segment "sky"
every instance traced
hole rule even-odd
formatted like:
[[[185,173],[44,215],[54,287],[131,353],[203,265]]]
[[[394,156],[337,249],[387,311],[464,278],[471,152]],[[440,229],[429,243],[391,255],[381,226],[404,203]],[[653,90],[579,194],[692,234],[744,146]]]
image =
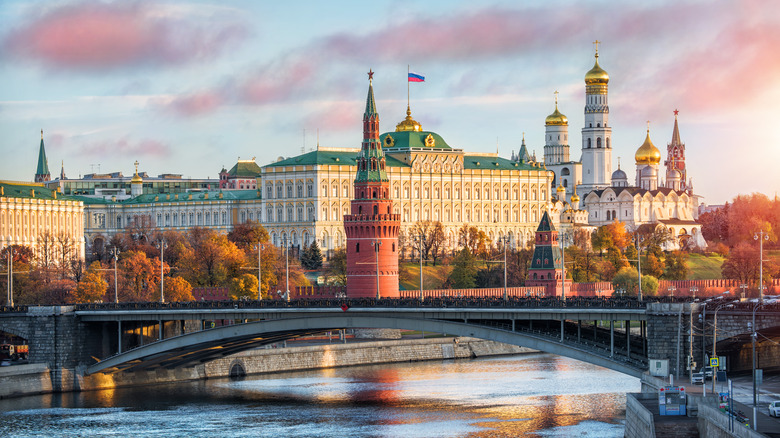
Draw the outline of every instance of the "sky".
[[[62,163],[69,178],[100,171],[133,174],[133,162],[150,175],[172,173],[194,178],[217,178],[220,169],[254,157],[260,166],[320,147],[360,147],[369,68],[375,72],[373,83],[382,132],[391,131],[406,115],[408,69],[426,76],[425,82],[410,84],[411,114],[426,130],[439,133],[451,146],[470,152],[496,152],[507,158],[519,148],[524,134],[528,148],[542,159],[545,117],[554,111],[554,91],[559,91],[559,110],[568,117],[572,159],[580,159],[585,96],[584,75],[594,64],[595,41],[599,39],[599,63],[609,74],[610,123],[613,130],[613,169],[618,161],[633,181],[635,150],[644,142],[648,120],[651,139],[666,159],[666,144],[671,141],[675,108],[695,192],[708,204],[721,204],[740,194],[758,192],[773,196],[780,190],[780,126],[780,9],[773,0],[587,1],[337,1],[32,1],[0,0],[0,180],[31,181],[34,177],[42,128],[50,170],[57,177]]]

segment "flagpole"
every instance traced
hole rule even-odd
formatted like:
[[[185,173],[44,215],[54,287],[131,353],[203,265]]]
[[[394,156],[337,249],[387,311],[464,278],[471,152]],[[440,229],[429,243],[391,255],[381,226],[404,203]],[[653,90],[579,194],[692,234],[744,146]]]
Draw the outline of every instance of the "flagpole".
[[[407,103],[408,109],[410,106],[410,88],[409,81],[410,65],[408,65],[407,78]]]

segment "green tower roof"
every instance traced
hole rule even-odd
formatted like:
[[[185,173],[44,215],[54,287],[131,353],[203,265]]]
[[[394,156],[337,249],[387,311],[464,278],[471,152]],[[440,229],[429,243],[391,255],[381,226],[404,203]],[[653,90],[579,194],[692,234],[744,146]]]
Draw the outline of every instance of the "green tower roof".
[[[43,136],[43,130],[41,130],[41,139],[40,144],[38,161],[36,173],[36,176],[41,175],[51,175],[48,167],[48,162],[45,151]]]

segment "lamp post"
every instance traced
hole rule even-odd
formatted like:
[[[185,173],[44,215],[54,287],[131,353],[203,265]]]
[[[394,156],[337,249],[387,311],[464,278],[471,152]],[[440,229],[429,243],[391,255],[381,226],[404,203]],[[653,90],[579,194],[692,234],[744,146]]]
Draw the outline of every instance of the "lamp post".
[[[755,425],[755,413],[757,406],[757,392],[756,369],[756,342],[757,338],[756,317],[756,310],[764,304],[760,302],[756,302],[753,308],[752,315],[752,322],[751,326],[752,330],[751,336],[752,340],[752,363],[753,385],[753,399],[754,421],[754,427]]]
[[[289,279],[289,248],[288,241],[286,235],[285,236],[283,240],[284,240],[285,251],[286,267],[286,299],[289,303],[290,300]]]
[[[722,304],[716,308],[714,313],[713,334],[713,345],[712,354],[711,358],[717,358],[717,352],[716,348],[717,342],[717,315],[718,311],[724,308],[733,306],[730,304]],[[717,373],[715,369],[713,369],[712,392],[715,395],[715,382],[717,377]],[[718,360],[718,367],[720,367],[720,364]],[[706,379],[706,373],[705,376]]]
[[[672,285],[673,286],[669,286],[667,290],[669,291],[670,295],[670,297],[674,298],[674,293],[676,289],[676,287]]]
[[[8,268],[8,276],[7,303],[10,307],[14,307],[13,300],[13,258],[16,252],[11,246],[7,246]]]
[[[638,299],[641,303],[642,299],[642,289],[641,258],[641,243],[643,243],[644,239],[638,235],[636,237],[637,245],[636,243],[637,252],[637,256],[638,278]]]
[[[113,257],[114,261],[114,283],[115,289],[115,303],[118,303],[118,276],[117,265],[118,257],[121,251],[116,247],[113,247],[111,253]]]
[[[759,302],[763,303],[763,241],[769,240],[769,235],[762,230],[757,233],[754,233],[754,240],[758,240],[760,244],[760,269],[759,292]]]
[[[561,299],[564,300],[566,299],[565,280],[566,275],[565,264],[565,242],[568,241],[569,237],[567,233],[560,233],[560,244],[562,259],[562,264],[561,262],[562,270],[562,277],[561,281],[562,289]]]
[[[696,293],[698,290],[699,289],[695,286],[693,286],[689,289],[692,294],[692,298],[695,299],[696,297]]]
[[[741,298],[744,298],[745,296],[746,290],[748,287],[748,285],[743,283],[739,286],[742,290],[741,294]]]
[[[416,238],[418,245],[418,253],[420,261],[420,298],[421,302],[424,298],[423,289],[423,263],[422,259],[423,251],[423,244],[424,236],[421,232]]]
[[[262,300],[262,272],[261,268],[262,256],[262,252],[265,248],[265,245],[259,243],[257,244],[258,254],[258,300]]]
[[[371,242],[374,249],[375,254],[376,270],[376,298],[377,300],[381,299],[379,280],[379,272],[378,261],[379,247],[383,244],[378,238]]]
[[[161,278],[160,289],[161,295],[160,299],[160,303],[165,303],[164,292],[164,250],[168,247],[167,242],[163,236],[154,244],[159,248],[161,252],[160,257],[160,263],[161,273],[160,280]]]
[[[509,236],[505,236],[501,238],[503,242],[504,250],[504,291],[503,298],[505,302],[508,301],[507,280],[507,248],[509,241]]]

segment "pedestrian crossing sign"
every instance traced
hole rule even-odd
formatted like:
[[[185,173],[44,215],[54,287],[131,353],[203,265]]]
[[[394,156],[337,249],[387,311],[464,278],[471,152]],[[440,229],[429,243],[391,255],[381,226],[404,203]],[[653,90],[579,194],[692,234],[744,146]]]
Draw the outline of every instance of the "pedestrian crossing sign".
[[[719,366],[719,358],[717,357],[713,357],[715,358],[710,358],[710,367],[714,368],[718,368]]]

